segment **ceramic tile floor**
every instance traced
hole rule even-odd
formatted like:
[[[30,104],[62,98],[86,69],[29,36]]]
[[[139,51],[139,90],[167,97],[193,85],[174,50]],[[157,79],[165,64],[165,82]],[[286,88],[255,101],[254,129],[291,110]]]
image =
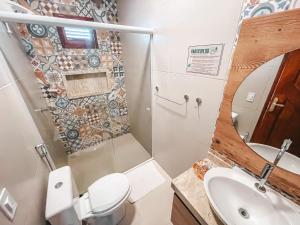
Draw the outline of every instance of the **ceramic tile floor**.
[[[161,185],[133,204],[127,203],[126,208],[126,214],[125,218],[121,221],[119,225],[172,225],[170,220],[171,216],[172,203],[173,197],[173,191],[171,187],[171,179],[161,167],[154,161],[155,166],[156,166],[167,181]]]
[[[72,155],[68,157],[68,165],[71,167],[74,178],[80,193],[84,193],[87,189],[94,181],[103,176],[115,172],[124,172],[151,158],[150,154],[146,151],[143,147],[134,137],[131,133],[129,133],[111,140],[106,141],[98,145],[93,149],[72,154]]]

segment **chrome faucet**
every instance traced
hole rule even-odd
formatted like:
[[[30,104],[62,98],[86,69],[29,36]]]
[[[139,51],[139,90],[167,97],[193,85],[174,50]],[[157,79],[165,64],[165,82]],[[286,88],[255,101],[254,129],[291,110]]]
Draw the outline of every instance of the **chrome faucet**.
[[[260,181],[257,183],[255,183],[255,187],[260,191],[264,193],[266,192],[266,190],[265,185],[274,168],[275,168],[284,154],[289,148],[292,143],[293,142],[289,139],[285,139],[278,154],[277,155],[273,163],[266,163],[260,175]]]

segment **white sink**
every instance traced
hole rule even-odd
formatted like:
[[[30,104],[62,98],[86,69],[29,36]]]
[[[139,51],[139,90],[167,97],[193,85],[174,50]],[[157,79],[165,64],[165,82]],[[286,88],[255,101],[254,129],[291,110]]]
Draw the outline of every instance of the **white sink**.
[[[267,187],[267,193],[262,193],[257,190],[254,185],[258,180],[236,167],[232,169],[220,167],[209,170],[205,175],[204,182],[205,190],[213,209],[223,222],[228,225],[300,225],[300,207],[284,197],[277,192]]]

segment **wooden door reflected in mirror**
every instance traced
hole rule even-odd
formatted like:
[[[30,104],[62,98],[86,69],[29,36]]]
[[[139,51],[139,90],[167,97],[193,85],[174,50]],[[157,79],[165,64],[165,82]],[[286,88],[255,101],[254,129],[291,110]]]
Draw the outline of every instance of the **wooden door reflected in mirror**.
[[[293,142],[289,149],[289,153],[294,155],[300,158],[300,49],[287,54],[283,60],[279,70],[263,109],[251,139],[251,142],[261,143],[275,147],[280,149],[283,139],[290,138]]]
[[[300,175],[300,80],[300,50],[297,50],[271,60],[254,71],[245,79],[236,92],[233,100],[232,109],[234,116],[234,125],[241,137],[251,149],[268,161],[273,162],[279,152],[283,142],[286,139],[291,139],[293,143],[279,162],[279,166]]]

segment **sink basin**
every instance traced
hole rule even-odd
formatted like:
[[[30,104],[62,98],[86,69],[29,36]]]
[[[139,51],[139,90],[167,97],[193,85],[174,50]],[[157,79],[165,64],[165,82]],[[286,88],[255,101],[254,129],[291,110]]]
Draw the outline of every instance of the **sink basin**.
[[[299,225],[300,217],[300,207],[284,197],[277,192],[267,187],[267,193],[260,193],[254,186],[257,181],[258,180],[236,167],[231,169],[227,168],[219,167],[209,170],[204,177],[204,186],[211,205],[215,212],[225,224],[230,225]]]

